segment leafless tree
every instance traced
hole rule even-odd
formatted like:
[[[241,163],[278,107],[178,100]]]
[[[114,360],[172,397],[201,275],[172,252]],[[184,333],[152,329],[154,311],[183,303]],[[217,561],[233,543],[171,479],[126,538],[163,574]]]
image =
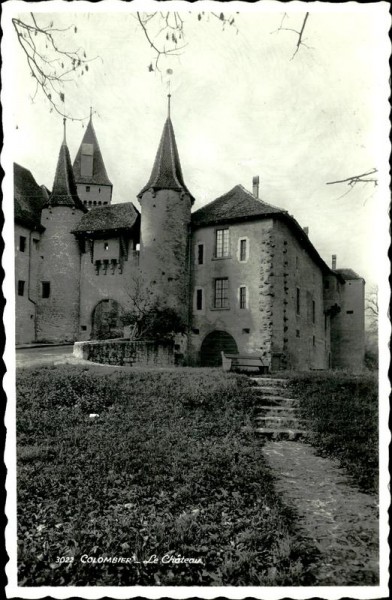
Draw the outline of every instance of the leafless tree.
[[[365,312],[368,323],[368,327],[370,330],[377,331],[378,325],[379,310],[378,299],[378,290],[376,286],[372,286],[366,296],[365,303]]]
[[[161,57],[179,56],[187,44],[185,40],[184,13],[170,11],[166,12],[144,13],[136,12],[136,18],[149,45],[153,53],[153,58],[148,67],[149,71],[160,71],[159,62]],[[199,12],[197,16],[198,21],[204,20],[217,19],[222,25],[222,31],[227,27],[234,27],[238,33],[235,22],[234,16],[225,16],[223,12],[219,14],[212,12]]]
[[[67,30],[77,35],[77,27],[73,24],[63,28],[56,28],[52,20],[48,26],[38,22],[37,14],[30,13],[24,18],[12,18],[12,22],[19,44],[25,55],[30,71],[31,76],[35,83],[35,89],[32,100],[36,97],[38,90],[42,92],[51,105],[51,110],[64,117],[74,120],[83,120],[87,117],[78,118],[67,114],[65,107],[65,84],[74,79],[75,75],[80,77],[89,71],[89,63],[97,58],[88,59],[83,48],[65,49],[61,46],[61,37]]]

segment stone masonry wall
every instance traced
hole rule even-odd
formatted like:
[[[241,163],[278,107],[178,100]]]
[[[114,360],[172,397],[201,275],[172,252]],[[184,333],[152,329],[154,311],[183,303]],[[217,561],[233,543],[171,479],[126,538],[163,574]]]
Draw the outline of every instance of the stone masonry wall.
[[[140,268],[147,287],[153,295],[165,304],[175,309],[187,320],[188,316],[189,286],[189,242],[188,231],[190,220],[191,201],[189,196],[172,190],[161,190],[154,193],[146,191],[140,201],[141,211]]]
[[[269,354],[271,343],[272,321],[272,297],[270,273],[272,260],[270,244],[272,220],[261,220],[223,225],[218,228],[229,228],[229,256],[222,258],[214,257],[215,245],[216,227],[210,226],[197,229],[192,233],[191,254],[191,304],[192,308],[191,331],[189,343],[189,352],[191,363],[197,365],[200,361],[200,352],[203,341],[207,335],[214,331],[225,331],[233,337],[240,353],[263,354],[269,365]],[[216,278],[229,278],[229,307],[224,309],[214,308],[214,286]],[[241,286],[246,286],[247,304],[245,308],[240,308],[239,299],[239,290]],[[246,240],[248,252],[245,261],[241,261],[239,252],[241,240]],[[196,303],[197,290],[201,290],[203,295],[203,307],[198,311]],[[203,245],[204,264],[198,264],[198,245]]]
[[[82,215],[82,211],[63,206],[46,208],[42,212],[41,222],[46,229],[41,238],[39,252],[39,262],[37,288],[37,341],[59,342],[77,340],[79,325],[80,275],[80,252],[78,243],[71,231],[75,228]],[[50,294],[48,298],[43,298],[42,287],[42,282],[48,282],[50,286]]]
[[[118,302],[122,309],[126,311],[132,307],[132,302],[131,298],[138,278],[140,277],[138,264],[139,260],[138,253],[134,251],[135,244],[133,239],[129,236],[120,239],[118,235],[104,238],[109,247],[106,256],[109,265],[105,268],[102,259],[99,268],[97,268],[96,259],[101,259],[101,252],[102,240],[98,239],[92,240],[86,240],[83,252],[81,256],[81,273],[80,288],[81,292],[80,313],[80,327],[77,340],[91,340],[94,309],[100,301],[109,299]]]
[[[75,357],[98,363],[125,366],[146,366],[150,367],[159,366],[172,366],[175,364],[174,351],[174,344],[169,342],[165,343],[160,343],[145,341],[112,340],[110,341],[78,342],[74,343],[74,349],[73,353]]]
[[[98,206],[109,205],[111,204],[112,190],[112,186],[97,185],[91,184],[77,183],[77,190],[79,198],[81,199],[86,208],[90,209]]]
[[[273,252],[273,266],[271,276],[273,283],[273,309],[272,352],[274,368],[307,370],[308,369],[328,369],[329,333],[325,326],[323,290],[323,275],[321,270],[285,224],[281,220],[276,220],[273,229],[273,242],[270,247]],[[297,307],[297,292],[299,296],[299,307]]]
[[[35,341],[35,330],[36,308],[37,295],[36,292],[37,268],[39,256],[38,247],[40,236],[38,232],[30,230],[18,224],[15,224],[15,303],[15,314],[16,318],[15,327],[15,338],[16,344],[30,343]],[[19,285],[23,290],[23,295],[18,294],[19,289],[18,282],[24,282]],[[24,250],[21,243],[21,237],[25,239],[25,243]]]

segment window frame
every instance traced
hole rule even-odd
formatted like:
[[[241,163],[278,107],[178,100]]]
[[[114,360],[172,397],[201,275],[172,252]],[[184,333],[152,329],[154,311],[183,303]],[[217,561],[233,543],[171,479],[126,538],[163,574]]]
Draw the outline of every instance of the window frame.
[[[242,285],[240,286],[239,287],[239,308],[240,310],[244,310],[248,308],[248,292],[247,287],[246,285]]]
[[[215,238],[214,259],[224,259],[230,257],[230,227],[221,227],[215,229]],[[222,233],[222,241],[219,240],[219,233]],[[225,234],[227,234],[227,240],[226,238]]]
[[[23,253],[25,253],[27,244],[26,245],[27,239],[27,237],[25,236],[20,235],[19,238],[19,251]]]
[[[214,287],[213,304],[213,308],[219,310],[226,310],[230,308],[229,289],[229,277],[220,277],[214,279]],[[219,283],[223,284],[220,290],[217,287]]]

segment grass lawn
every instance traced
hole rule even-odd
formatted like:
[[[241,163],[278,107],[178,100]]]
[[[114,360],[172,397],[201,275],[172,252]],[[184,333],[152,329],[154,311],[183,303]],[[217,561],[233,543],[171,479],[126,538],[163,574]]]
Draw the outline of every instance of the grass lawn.
[[[311,565],[316,558],[316,551],[295,532],[295,518],[275,495],[271,475],[264,461],[260,445],[242,427],[248,423],[254,401],[245,378],[213,369],[180,369],[169,371],[151,371],[115,372],[103,375],[93,368],[63,366],[23,370],[17,375],[18,507],[18,557],[19,585],[39,586],[46,585],[313,585]],[[182,562],[180,558],[194,559],[193,563]],[[155,554],[158,561],[147,562]],[[90,413],[96,413],[100,417],[90,418]]]
[[[354,375],[336,372],[323,372],[297,375],[290,379],[290,387],[292,394],[300,400],[300,408],[303,418],[308,419],[308,428],[314,431],[313,443],[326,455],[336,457],[352,476],[353,481],[365,492],[378,492],[378,478],[379,472],[378,453],[378,388],[377,375],[373,373]]]

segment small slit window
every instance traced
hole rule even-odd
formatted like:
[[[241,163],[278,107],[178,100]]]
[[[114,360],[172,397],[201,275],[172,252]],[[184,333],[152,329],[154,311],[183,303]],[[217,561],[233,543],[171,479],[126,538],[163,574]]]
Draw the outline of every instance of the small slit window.
[[[239,289],[239,303],[240,309],[246,309],[247,303],[247,290],[245,286],[241,286]]]
[[[26,281],[19,280],[18,283],[18,296],[24,296],[25,282]]]
[[[25,252],[26,248],[26,237],[22,236],[20,236],[19,239],[19,251],[21,252]]]
[[[197,247],[197,264],[201,265],[204,264],[204,244],[198,244]]]
[[[49,282],[43,281],[45,282],[41,282],[42,299],[43,298],[49,298],[50,296],[50,282]]]
[[[196,310],[202,310],[203,308],[203,290],[201,289],[197,289],[196,292]]]

